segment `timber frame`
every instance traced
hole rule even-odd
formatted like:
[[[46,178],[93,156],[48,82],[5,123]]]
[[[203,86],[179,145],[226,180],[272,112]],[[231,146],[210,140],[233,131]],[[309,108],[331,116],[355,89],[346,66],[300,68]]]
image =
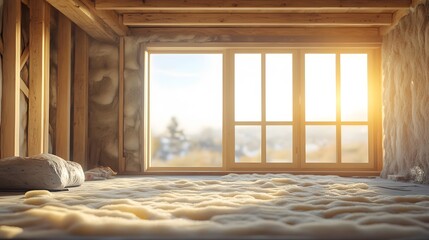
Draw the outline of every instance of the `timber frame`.
[[[58,106],[55,144],[55,153],[66,159],[72,159],[85,166],[88,160],[88,85],[89,47],[91,39],[119,46],[119,87],[118,160],[120,173],[126,173],[126,164],[123,141],[124,137],[123,127],[125,36],[135,36],[146,38],[145,42],[152,42],[173,46],[178,43],[193,45],[207,42],[206,46],[238,44],[242,47],[258,47],[268,44],[284,44],[292,48],[318,46],[316,47],[343,46],[347,47],[376,45],[381,43],[382,37],[397,25],[399,21],[424,0],[302,0],[298,1],[280,0],[249,1],[245,0],[144,0],[8,0],[4,0],[3,31],[0,41],[0,51],[3,67],[2,109],[0,135],[0,157],[20,155],[20,100],[22,93],[29,103],[27,141],[28,155],[48,152],[49,122],[49,77],[50,55],[49,51],[51,11],[59,11],[57,38],[62,44],[58,52]],[[28,46],[22,48],[21,35],[22,9],[23,5],[28,8],[31,16],[29,20],[30,34]],[[22,81],[20,74],[25,65],[29,66],[29,82]],[[378,65],[381,61],[380,53],[375,53],[374,62]],[[382,141],[375,141],[376,149],[382,149]],[[143,54],[140,62],[147,63],[147,56]],[[381,164],[376,164],[374,170],[381,171]],[[381,75],[381,70],[377,67],[374,74]],[[381,116],[377,116],[379,122],[381,130]],[[183,36],[182,40],[178,39],[178,35]],[[81,47],[72,49],[74,45]],[[142,101],[142,106],[148,103]]]

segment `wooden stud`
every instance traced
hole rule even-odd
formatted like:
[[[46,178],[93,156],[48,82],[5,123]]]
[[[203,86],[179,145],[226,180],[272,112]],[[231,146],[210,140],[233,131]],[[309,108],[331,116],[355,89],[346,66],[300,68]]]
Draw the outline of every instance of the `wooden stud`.
[[[119,10],[160,11],[227,11],[235,11],[290,10],[316,10],[321,9],[332,10],[345,9],[343,10],[357,9],[361,10],[372,9],[391,9],[406,8],[410,6],[412,0],[362,0],[358,1],[354,0],[302,0],[298,1],[282,0],[268,0],[260,1],[238,0],[177,0],[173,1],[169,0],[123,0],[119,1],[115,0],[95,0],[95,6],[97,10]]]
[[[80,46],[75,48],[74,83],[73,90],[74,88],[74,105],[73,112],[74,110],[73,129],[73,161],[80,163],[85,170],[87,166],[88,152],[88,70],[89,60],[88,56],[89,48],[89,41],[88,36],[84,31],[79,28],[76,28],[75,35],[75,46]]]
[[[71,93],[71,49],[72,45],[71,40],[71,22],[67,17],[60,13],[58,14],[58,31],[57,35],[59,46],[57,50],[58,65],[57,92],[57,104],[56,119],[55,154],[69,161],[70,157],[70,125]]]
[[[118,159],[119,171],[120,173],[125,172],[126,166],[125,167],[124,148],[124,76],[125,54],[125,42],[124,37],[120,37],[119,44],[119,98],[119,102],[118,113],[119,117],[118,122]]]
[[[6,47],[3,53],[3,84],[2,89],[1,140],[1,154],[1,158],[19,155],[19,127],[20,117],[19,113],[20,99],[20,62],[21,40],[21,2],[14,0],[4,0],[3,17],[3,40]]]
[[[108,23],[100,17],[93,6],[93,3],[88,0],[47,0],[51,5],[66,16],[78,26],[87,33],[94,38],[101,41],[110,42],[116,42],[118,39],[117,35],[111,27],[116,21],[117,25],[122,25],[118,21],[118,19],[111,19]],[[103,17],[105,19],[109,17],[106,13]]]
[[[202,13],[198,14],[181,13],[175,14],[167,14],[157,13],[153,14],[129,13],[123,15],[123,23],[128,26],[157,27],[165,26],[170,27],[221,27],[225,26],[244,27],[263,27],[306,26],[370,26],[389,26],[392,22],[392,14],[388,13],[261,13],[255,13],[251,14],[247,13],[242,14],[238,13],[232,14],[206,14]]]
[[[29,46],[30,52],[29,61],[30,65],[29,72],[29,93],[28,138],[28,155],[30,156],[46,152],[48,146],[47,141],[49,134],[49,67],[49,26],[50,10],[49,6],[46,2],[37,0],[29,0],[30,14],[30,37]]]

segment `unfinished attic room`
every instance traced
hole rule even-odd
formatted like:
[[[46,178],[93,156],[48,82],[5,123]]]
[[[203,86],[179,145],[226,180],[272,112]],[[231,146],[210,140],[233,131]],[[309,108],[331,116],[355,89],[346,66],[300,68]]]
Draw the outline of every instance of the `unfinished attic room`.
[[[429,239],[429,0],[0,0],[0,93],[1,105],[0,146],[0,238],[39,239],[349,239]]]

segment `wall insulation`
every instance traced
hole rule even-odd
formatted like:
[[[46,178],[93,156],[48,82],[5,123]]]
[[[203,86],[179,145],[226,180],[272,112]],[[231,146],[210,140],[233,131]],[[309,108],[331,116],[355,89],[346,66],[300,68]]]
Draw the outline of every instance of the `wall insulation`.
[[[384,164],[382,175],[385,179],[389,175],[403,175],[411,181],[429,183],[429,25],[429,1],[426,1],[401,20],[397,27],[384,37],[382,49],[383,71],[384,141]]]
[[[109,166],[116,170],[118,169],[118,80],[119,76],[118,69],[118,62],[119,52],[118,45],[106,44],[91,39],[89,53],[89,124],[88,128],[89,140],[89,151],[88,168],[99,166]]]

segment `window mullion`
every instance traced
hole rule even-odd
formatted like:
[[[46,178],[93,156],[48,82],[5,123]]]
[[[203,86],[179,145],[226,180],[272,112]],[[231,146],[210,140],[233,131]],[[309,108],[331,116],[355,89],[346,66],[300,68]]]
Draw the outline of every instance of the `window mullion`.
[[[337,150],[336,159],[336,163],[339,164],[341,163],[341,158],[342,154],[341,153],[341,120],[341,69],[340,52],[336,52],[336,152]]]
[[[266,163],[266,55],[265,53],[261,53],[261,119],[261,163],[264,164]]]

